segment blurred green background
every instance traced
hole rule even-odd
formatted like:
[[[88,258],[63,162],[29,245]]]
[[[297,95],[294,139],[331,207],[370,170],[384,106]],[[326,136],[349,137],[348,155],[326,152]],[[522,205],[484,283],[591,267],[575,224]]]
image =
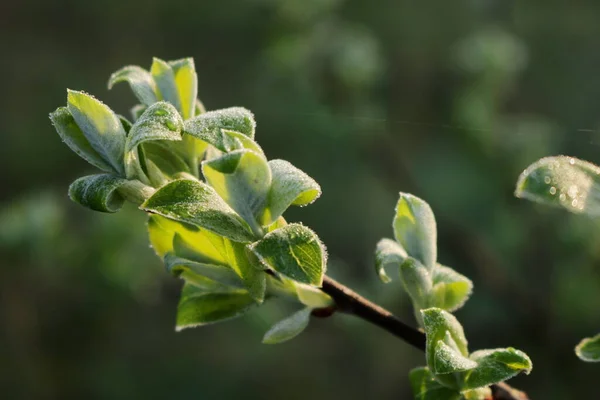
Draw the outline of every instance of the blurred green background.
[[[48,121],[48,113],[66,102],[66,88],[86,90],[125,115],[136,100],[125,85],[106,90],[108,75],[125,64],[150,65],[152,55],[167,59],[194,57],[198,73],[200,97],[209,109],[240,105],[253,110],[258,122],[257,138],[269,157],[288,159],[322,184],[324,196],[310,207],[289,211],[287,220],[302,221],[316,230],[330,250],[330,274],[413,323],[410,305],[398,282],[381,285],[372,270],[374,247],[379,238],[392,236],[391,221],[399,190],[411,192],[429,201],[438,217],[440,261],[474,279],[475,295],[456,315],[463,322],[472,348],[512,346],[525,350],[534,360],[533,374],[510,381],[536,399],[595,398],[599,366],[578,362],[572,350],[580,338],[600,331],[600,223],[516,199],[511,195],[519,172],[544,155],[567,154],[600,163],[600,2],[476,0],[465,1],[267,0],[239,1],[21,1],[0,4],[0,38],[2,87],[0,165],[0,398],[18,399],[409,399],[407,371],[424,363],[424,355],[386,333],[345,315],[314,321],[306,332],[289,343],[273,346],[259,344],[265,330],[290,309],[272,303],[239,320],[180,333],[173,331],[180,282],[168,276],[149,248],[144,227],[145,216],[130,207],[115,215],[96,214],[69,202],[65,191],[72,180],[94,170],[63,145]]]

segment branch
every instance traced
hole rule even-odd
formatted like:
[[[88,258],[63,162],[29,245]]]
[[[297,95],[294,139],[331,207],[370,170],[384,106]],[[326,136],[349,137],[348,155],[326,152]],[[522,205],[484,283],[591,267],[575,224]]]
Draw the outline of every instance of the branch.
[[[406,342],[419,350],[425,351],[426,338],[424,333],[404,323],[387,310],[373,303],[352,290],[329,277],[325,275],[322,290],[334,299],[336,304],[335,309],[330,312],[318,312],[316,316],[324,316],[331,315],[332,311],[337,311],[356,316],[377,326],[383,329]],[[526,394],[514,389],[505,383],[492,385],[493,400],[529,400]]]

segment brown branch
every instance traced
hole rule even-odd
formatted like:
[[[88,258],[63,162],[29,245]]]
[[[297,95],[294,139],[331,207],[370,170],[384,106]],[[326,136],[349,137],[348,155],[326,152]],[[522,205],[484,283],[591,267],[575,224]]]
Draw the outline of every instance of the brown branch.
[[[336,311],[356,316],[377,326],[383,329],[406,342],[419,350],[425,351],[426,338],[424,333],[404,323],[388,311],[368,300],[352,290],[329,277],[325,276],[324,278],[322,290],[334,299],[336,305],[334,310],[316,310],[315,316],[327,316]],[[529,400],[526,394],[515,389],[504,383],[492,385],[493,400]]]

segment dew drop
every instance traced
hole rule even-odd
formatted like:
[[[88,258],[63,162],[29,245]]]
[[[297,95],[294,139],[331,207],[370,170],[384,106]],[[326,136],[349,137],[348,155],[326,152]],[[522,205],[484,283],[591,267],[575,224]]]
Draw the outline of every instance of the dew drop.
[[[569,160],[569,164],[573,165],[575,164],[575,160],[574,158],[570,158]]]
[[[561,193],[559,197],[559,200],[562,202],[566,201],[566,197],[568,197],[563,193]]]
[[[547,175],[544,179],[544,181],[546,184],[550,184],[551,182],[551,178],[548,176]]]
[[[577,207],[578,202],[577,199],[573,199],[575,200],[572,200],[571,205],[573,207]]]
[[[549,191],[551,195],[555,195],[556,193],[556,189],[555,187],[551,187],[549,190]]]
[[[171,131],[175,131],[177,130],[177,126],[176,125],[173,121],[169,120],[166,121],[166,125]]]

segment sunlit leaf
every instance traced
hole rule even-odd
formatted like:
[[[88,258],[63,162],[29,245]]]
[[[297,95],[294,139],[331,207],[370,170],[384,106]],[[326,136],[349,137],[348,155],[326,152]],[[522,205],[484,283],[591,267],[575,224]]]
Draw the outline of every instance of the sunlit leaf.
[[[576,349],[576,353],[579,358],[584,361],[591,362],[600,362],[600,334],[593,337],[584,339],[577,345]]]
[[[407,256],[406,251],[395,241],[390,239],[384,238],[377,243],[375,253],[375,266],[377,274],[382,282],[387,283],[391,281],[391,278],[387,275],[386,270],[387,267],[392,267],[399,268],[406,258]]]
[[[532,368],[532,364],[530,359],[524,352],[511,348],[504,349],[494,349],[477,351],[471,354],[470,358],[478,364],[475,368],[466,372],[462,389],[465,390],[488,386],[508,379],[522,372],[529,374]]]
[[[224,152],[230,151],[235,149],[236,142],[232,136],[223,131],[237,131],[253,139],[256,125],[253,114],[249,110],[239,107],[233,107],[220,110],[210,111],[199,115],[185,121],[184,128],[184,132],[197,138],[211,145]]]
[[[256,301],[261,302],[264,300],[266,287],[266,276],[265,272],[261,270],[255,256],[251,251],[246,249],[246,245],[242,243],[233,242],[225,238],[224,243],[227,254],[228,265],[235,271],[244,284],[249,293]]]
[[[428,297],[432,287],[432,279],[428,269],[415,259],[408,256],[402,263],[400,267],[400,274],[403,285],[405,289],[411,298],[415,306],[419,309],[424,308],[428,306]]]
[[[467,342],[462,326],[453,315],[439,308],[431,308],[420,311],[422,312],[425,332],[427,337],[426,350],[428,365],[434,365],[435,348],[439,340],[444,341],[446,338],[446,332],[449,332],[450,336],[456,345],[461,355],[467,357],[468,353]]]
[[[149,72],[138,66],[126,66],[112,74],[109,80],[108,87],[110,90],[116,83],[123,82],[127,82],[140,102],[147,106],[151,105],[158,101],[156,84],[152,76]]]
[[[291,316],[275,324],[265,335],[263,339],[263,343],[268,344],[275,344],[284,342],[293,338],[302,332],[308,325],[312,308],[305,308],[291,315]]]
[[[196,274],[204,277],[224,285],[242,289],[244,288],[243,284],[237,274],[230,268],[225,266],[205,263],[190,260],[168,253],[164,258],[164,263],[167,270],[168,271],[175,276],[179,276],[184,272]]]
[[[117,212],[122,206],[125,200],[117,191],[128,181],[110,174],[100,174],[81,177],[73,182],[69,188],[69,196],[71,200],[93,210],[97,211],[110,213]]]
[[[183,124],[181,117],[175,108],[170,104],[166,102],[159,102],[148,107],[135,123],[132,127],[127,139],[126,151],[130,151],[140,144],[149,141],[178,141],[182,140],[181,135]]]
[[[171,103],[177,110],[181,111],[182,109],[175,79],[175,74],[171,66],[167,62],[157,58],[153,58],[153,62],[150,71],[152,76],[156,83],[160,94],[159,99]]]
[[[409,378],[414,397],[415,400],[459,400],[462,398],[461,394],[457,391],[444,386],[437,381],[435,379],[427,367],[419,367],[410,371]]]
[[[196,108],[197,86],[197,76],[193,59],[191,58],[186,58],[169,62],[174,74],[174,78],[181,107],[181,114],[184,120],[194,116],[195,106]]]
[[[435,374],[447,374],[465,371],[475,368],[478,364],[476,362],[462,355],[458,350],[453,348],[440,339],[434,349],[434,363],[430,367]]]
[[[431,290],[430,306],[438,307],[451,312],[456,310],[463,306],[468,299],[472,292],[473,284],[467,277],[458,273],[452,269],[438,264],[433,273],[433,287]]]

